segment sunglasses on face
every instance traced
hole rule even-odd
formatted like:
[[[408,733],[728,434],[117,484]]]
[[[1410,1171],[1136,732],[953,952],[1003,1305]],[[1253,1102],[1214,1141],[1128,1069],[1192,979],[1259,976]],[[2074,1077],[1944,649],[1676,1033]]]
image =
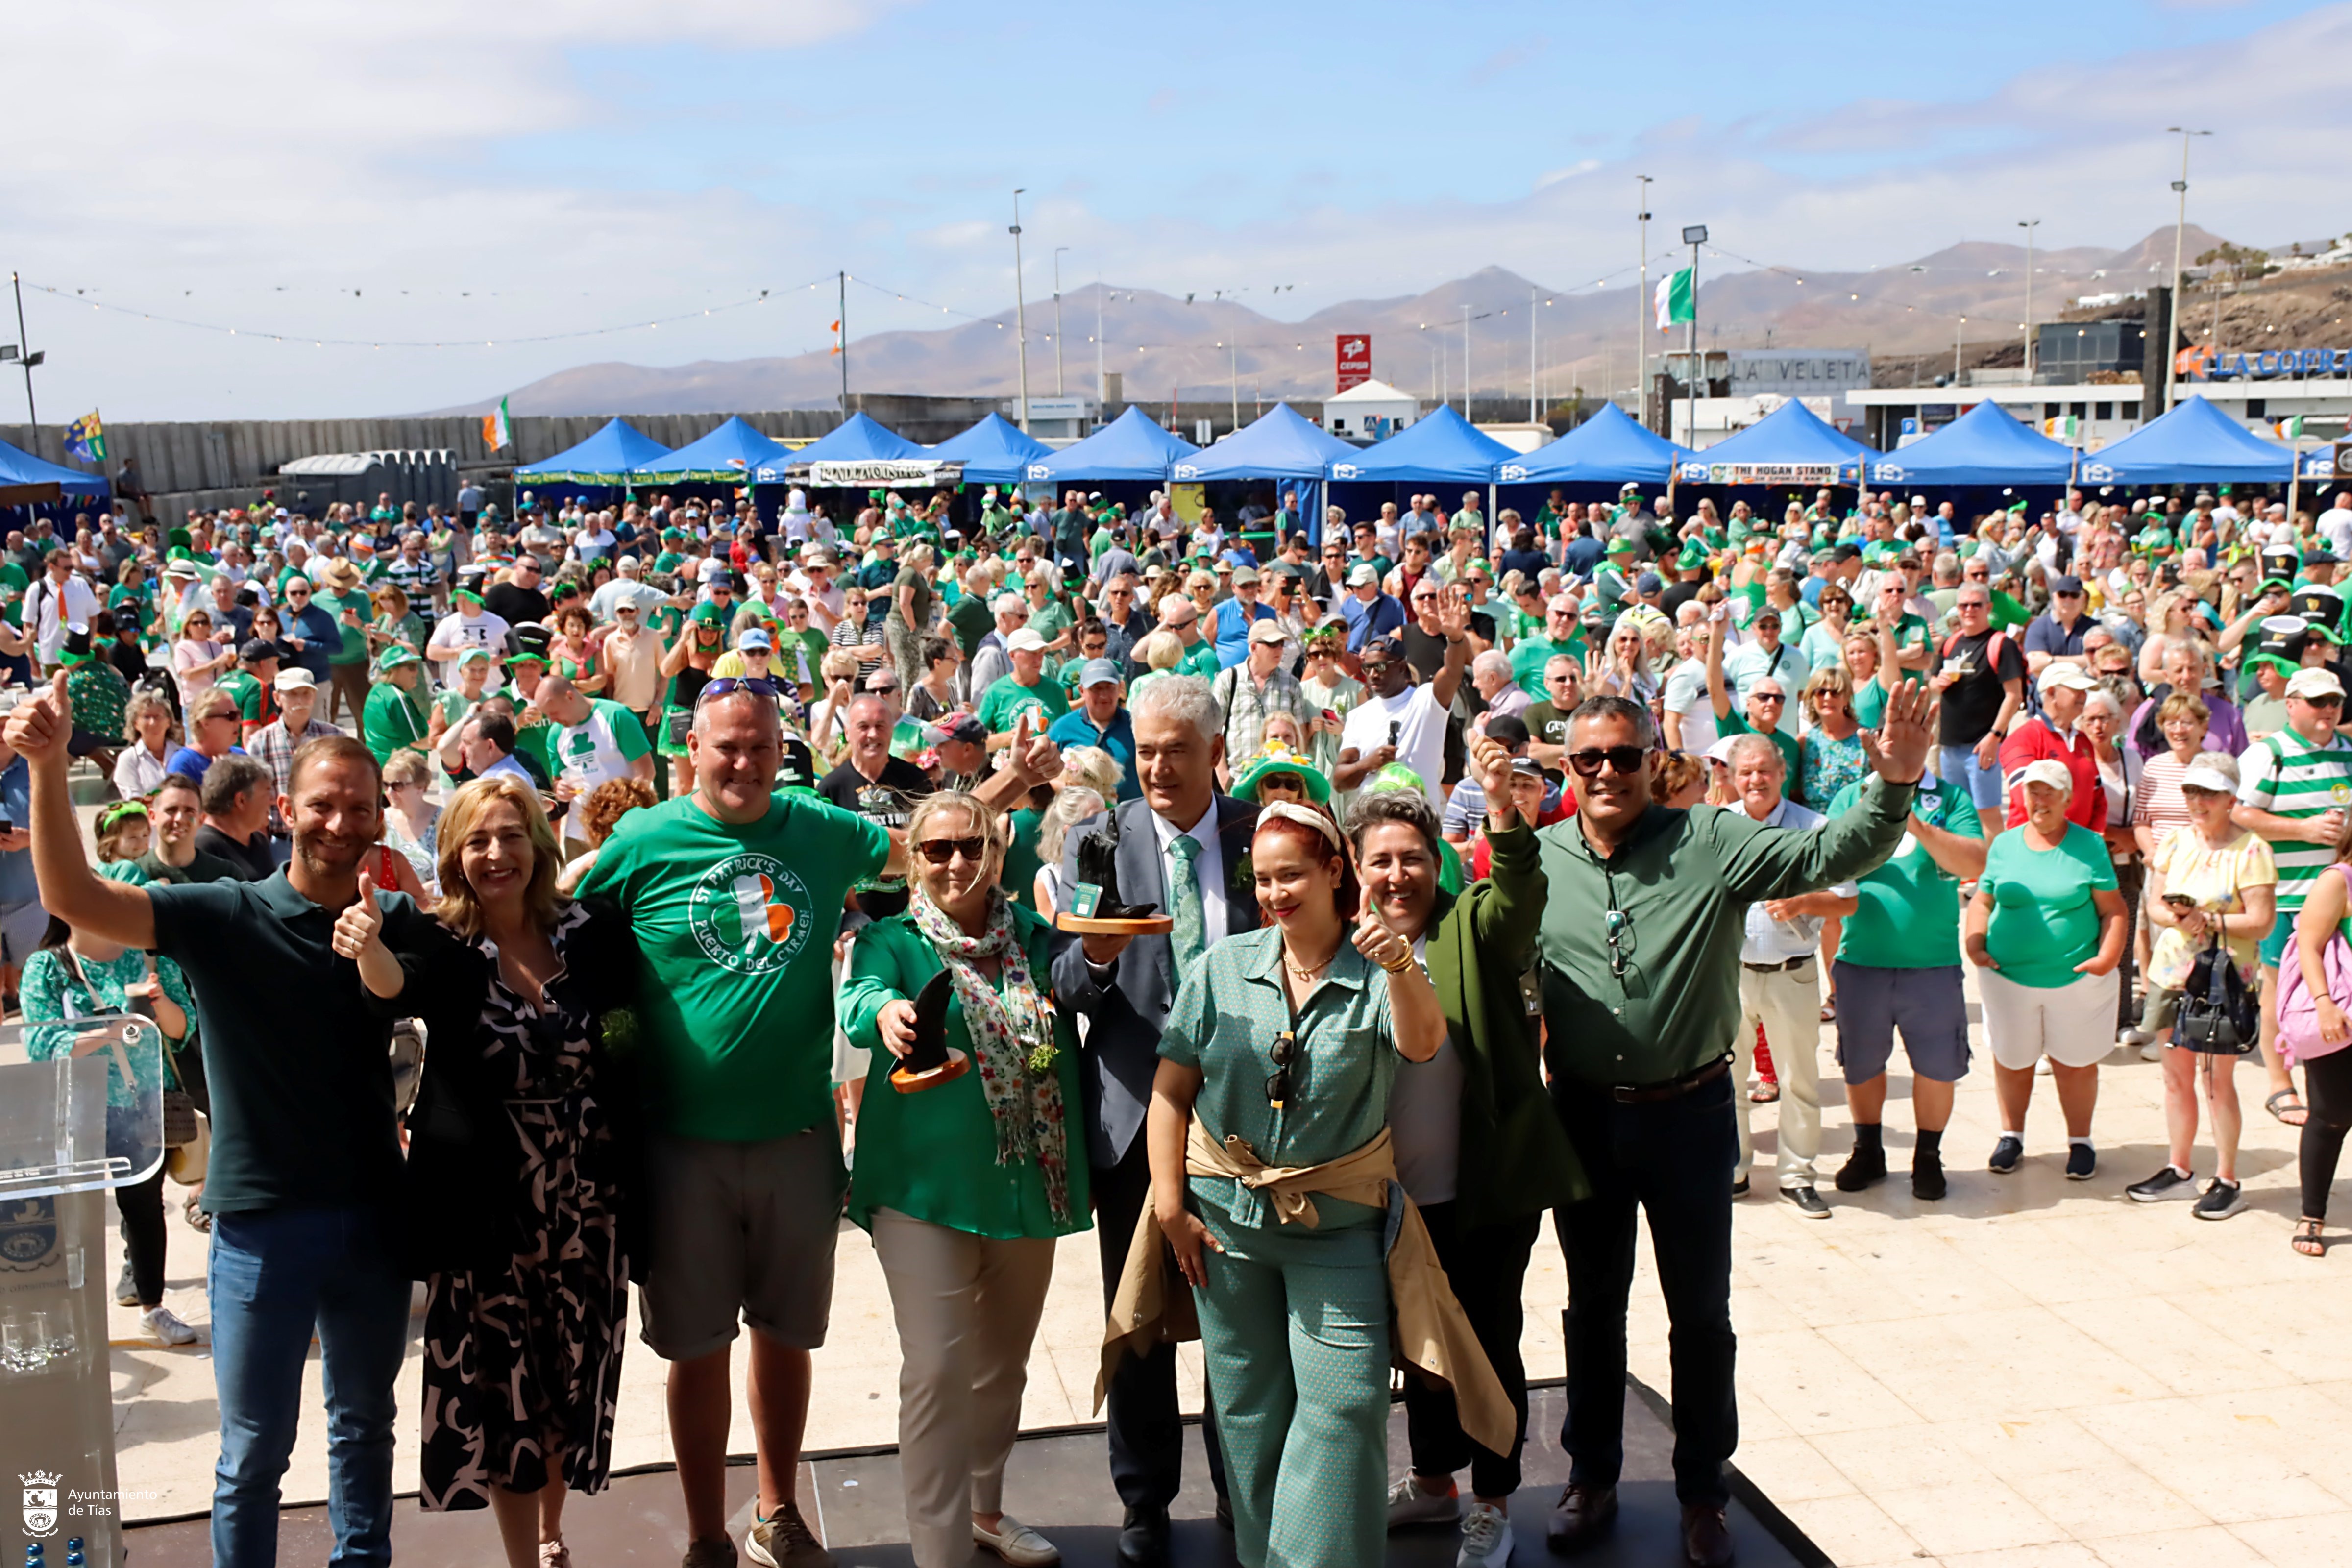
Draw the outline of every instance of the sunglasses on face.
[[[1567,761],[1579,775],[1589,778],[1598,775],[1605,763],[1612,771],[1622,775],[1631,775],[1642,770],[1650,752],[1644,748],[1634,745],[1621,745],[1605,748],[1586,748],[1567,753]]]
[[[982,836],[929,839],[916,845],[917,851],[931,865],[943,867],[948,865],[959,855],[969,863],[978,864],[985,852],[986,841]]]

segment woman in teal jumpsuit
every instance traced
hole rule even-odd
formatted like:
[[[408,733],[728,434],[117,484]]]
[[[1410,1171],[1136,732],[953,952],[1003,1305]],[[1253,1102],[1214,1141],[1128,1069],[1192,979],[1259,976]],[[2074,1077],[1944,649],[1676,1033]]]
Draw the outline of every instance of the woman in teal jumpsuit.
[[[1208,1140],[1241,1161],[1295,1170],[1343,1159],[1382,1139],[1397,1059],[1427,1060],[1444,1036],[1443,1011],[1408,942],[1373,913],[1349,925],[1361,900],[1336,826],[1318,807],[1282,802],[1261,814],[1251,849],[1255,889],[1267,928],[1221,941],[1188,969],[1164,1031],[1148,1129],[1156,1216],[1195,1293],[1241,1562],[1248,1568],[1350,1568],[1383,1558],[1391,1346],[1382,1208],[1314,1192],[1311,1221],[1233,1178],[1202,1173],[1199,1150],[1187,1159],[1188,1126],[1195,1113]]]

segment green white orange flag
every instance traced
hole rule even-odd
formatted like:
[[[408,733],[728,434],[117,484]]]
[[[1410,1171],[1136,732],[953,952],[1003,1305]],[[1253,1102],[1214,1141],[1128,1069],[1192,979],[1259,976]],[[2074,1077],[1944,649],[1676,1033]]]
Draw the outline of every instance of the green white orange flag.
[[[482,433],[485,447],[493,452],[503,450],[511,444],[512,438],[507,399],[502,398],[495,412],[482,417]]]
[[[1657,329],[1662,332],[1675,325],[1690,323],[1695,321],[1695,269],[1683,268],[1660,280],[1654,291],[1654,306]]]

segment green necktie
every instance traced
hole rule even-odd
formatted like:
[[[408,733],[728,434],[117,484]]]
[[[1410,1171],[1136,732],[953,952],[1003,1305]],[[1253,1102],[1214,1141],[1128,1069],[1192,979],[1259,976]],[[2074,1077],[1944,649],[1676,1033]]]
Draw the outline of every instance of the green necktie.
[[[1193,864],[1202,847],[1200,841],[1187,834],[1175,838],[1170,848],[1175,868],[1171,889],[1172,924],[1171,942],[1178,985],[1192,962],[1202,953],[1205,946],[1204,918],[1202,897]]]

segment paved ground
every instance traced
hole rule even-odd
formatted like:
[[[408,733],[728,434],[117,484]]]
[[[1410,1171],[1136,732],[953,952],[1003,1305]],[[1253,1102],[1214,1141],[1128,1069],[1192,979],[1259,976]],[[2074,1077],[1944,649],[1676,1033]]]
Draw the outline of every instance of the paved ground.
[[[1969,1565],[2305,1564],[2352,1559],[2352,1247],[2317,1262],[2291,1252],[2294,1134],[2255,1110],[2242,1168],[2252,1207],[2221,1225],[2194,1222],[2186,1205],[2133,1205],[2121,1191],[2162,1162],[2159,1069],[2121,1052],[2103,1076],[2098,1177],[2068,1184],[2050,1086],[2041,1084],[2023,1169],[2003,1179],[1980,1169],[1995,1133],[1987,1058],[1980,1049],[1947,1142],[1954,1191],[1943,1205],[1916,1205],[1907,1192],[1907,1089],[1898,1075],[1891,1120],[1895,1180],[1813,1223],[1763,1193],[1738,1205],[1734,1310],[1740,1342],[1741,1468],[1839,1564]],[[215,1423],[205,1354],[140,1348],[129,1310],[117,1312],[115,1378],[122,1488],[152,1494],[132,1517],[180,1514],[206,1506]],[[887,1443],[894,1438],[897,1357],[883,1279],[863,1233],[844,1229],[832,1341],[819,1357],[812,1450]],[[1024,1426],[1049,1428],[1089,1420],[1101,1313],[1091,1237],[1065,1243],[1024,1400]],[[667,1458],[659,1362],[633,1343],[625,1366],[615,1461],[624,1466]],[[1559,1375],[1564,1276],[1548,1235],[1528,1279],[1527,1356],[1533,1376]],[[1668,1387],[1665,1324],[1652,1279],[1636,1283],[1633,1370],[1655,1388]],[[203,1322],[202,1238],[173,1222],[170,1300],[190,1321]],[[309,1415],[286,1492],[290,1501],[323,1497],[323,1438]],[[403,1416],[399,1486],[415,1486],[415,1419]],[[1842,1104],[1826,1112],[1830,1166],[1848,1146]],[[1759,1109],[1759,1144],[1773,1147],[1773,1110]],[[1197,1357],[1186,1355],[1187,1400],[1198,1404]],[[599,1505],[590,1500],[572,1514],[583,1534]]]

